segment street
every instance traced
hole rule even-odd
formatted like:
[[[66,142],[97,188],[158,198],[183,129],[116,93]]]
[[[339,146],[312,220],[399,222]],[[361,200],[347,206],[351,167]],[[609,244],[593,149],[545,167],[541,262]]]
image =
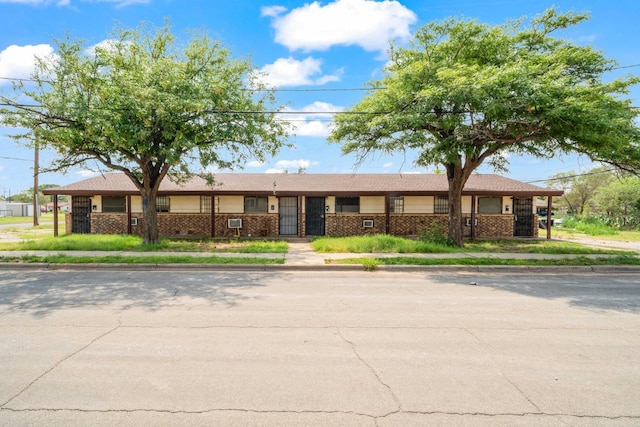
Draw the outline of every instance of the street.
[[[0,270],[0,425],[315,425],[319,426],[504,425],[640,425],[640,278],[637,274],[555,273],[550,269],[544,272],[494,272],[472,273],[421,270],[413,272],[267,271],[218,270],[210,271],[84,271]]]

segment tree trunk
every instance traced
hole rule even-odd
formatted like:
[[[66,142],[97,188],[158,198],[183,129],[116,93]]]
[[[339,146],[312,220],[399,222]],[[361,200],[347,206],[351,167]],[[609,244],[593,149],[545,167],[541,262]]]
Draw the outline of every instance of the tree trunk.
[[[467,175],[460,164],[446,164],[448,183],[448,199],[449,213],[448,236],[451,241],[458,247],[463,247],[462,216],[462,191],[467,180]]]
[[[159,237],[156,205],[157,189],[146,189],[141,190],[143,211],[142,228],[143,245],[159,243]]]

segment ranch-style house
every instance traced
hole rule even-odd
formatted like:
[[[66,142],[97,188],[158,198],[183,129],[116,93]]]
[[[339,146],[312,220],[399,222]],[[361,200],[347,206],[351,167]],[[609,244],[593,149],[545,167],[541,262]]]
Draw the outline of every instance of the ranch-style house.
[[[167,237],[272,237],[343,236],[381,233],[402,236],[414,236],[435,226],[446,228],[448,221],[447,177],[439,174],[280,174],[215,173],[213,185],[198,176],[180,186],[166,178],[161,184],[157,199],[159,235]],[[562,196],[562,191],[540,187],[493,174],[473,174],[463,189],[463,228],[465,237],[481,238],[500,237],[538,237],[538,219],[534,199],[540,196],[546,197],[550,211],[553,196]],[[142,234],[142,198],[130,179],[120,173],[108,173],[65,186],[44,190],[45,195],[70,195],[70,212],[66,213],[66,233]],[[55,206],[54,235],[58,234],[58,210]]]

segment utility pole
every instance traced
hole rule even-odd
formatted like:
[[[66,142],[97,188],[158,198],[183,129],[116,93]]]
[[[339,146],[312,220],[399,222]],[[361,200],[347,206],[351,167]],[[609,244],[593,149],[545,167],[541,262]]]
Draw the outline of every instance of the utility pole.
[[[39,149],[37,141],[35,142],[34,163],[34,173],[33,196],[33,225],[38,227],[39,223],[39,213],[38,192],[39,182],[38,184],[39,166]]]

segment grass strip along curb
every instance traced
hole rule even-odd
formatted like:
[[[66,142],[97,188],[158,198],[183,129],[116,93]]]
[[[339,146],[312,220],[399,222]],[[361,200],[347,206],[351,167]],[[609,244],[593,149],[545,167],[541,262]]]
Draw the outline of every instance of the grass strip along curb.
[[[592,258],[586,257],[571,257],[556,259],[524,259],[502,258],[485,257],[481,258],[420,258],[416,257],[354,258],[346,258],[327,261],[327,264],[361,264],[365,270],[374,270],[379,266],[441,266],[448,265],[471,266],[590,266],[623,265],[640,266],[640,257],[621,255],[617,256]]]
[[[37,263],[60,264],[94,264],[98,263],[109,264],[241,264],[250,265],[273,264],[284,264],[284,258],[279,258],[275,259],[255,257],[242,258],[236,257],[219,257],[215,256],[207,257],[175,256],[144,256],[138,257],[114,255],[112,256],[77,256],[59,255],[37,256],[27,255],[18,257],[10,257],[6,256],[0,257],[0,263]]]

